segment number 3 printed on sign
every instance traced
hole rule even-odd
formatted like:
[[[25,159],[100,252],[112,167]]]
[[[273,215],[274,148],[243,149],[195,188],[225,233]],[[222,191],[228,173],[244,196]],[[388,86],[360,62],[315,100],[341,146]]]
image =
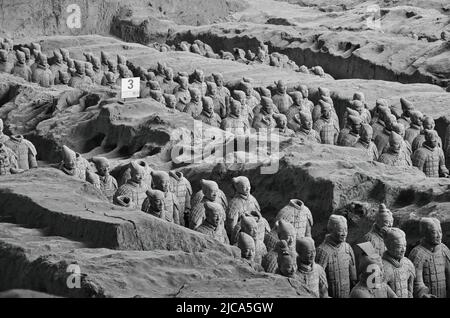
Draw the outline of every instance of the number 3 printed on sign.
[[[133,83],[134,83],[132,79],[129,79],[128,82],[129,86],[128,84],[128,89],[130,89],[130,90],[134,88]]]

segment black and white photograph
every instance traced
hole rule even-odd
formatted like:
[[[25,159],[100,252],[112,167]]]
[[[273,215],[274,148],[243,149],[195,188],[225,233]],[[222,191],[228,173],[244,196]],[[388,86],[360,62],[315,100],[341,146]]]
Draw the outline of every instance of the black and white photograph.
[[[162,307],[169,316],[193,313],[202,316],[244,313],[277,314],[288,298],[295,313],[301,298],[425,298],[424,303],[450,297],[450,0],[0,0],[0,298],[46,298],[84,298],[143,299],[146,310]],[[318,311],[340,301],[323,300],[313,308]]]

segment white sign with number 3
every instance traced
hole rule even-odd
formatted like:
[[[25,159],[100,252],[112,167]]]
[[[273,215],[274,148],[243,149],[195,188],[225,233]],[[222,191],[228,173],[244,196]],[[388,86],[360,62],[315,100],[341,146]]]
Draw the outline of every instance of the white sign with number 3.
[[[141,78],[138,77],[134,78],[126,78],[121,80],[121,97],[122,99],[129,98],[136,98],[140,96],[140,79]]]

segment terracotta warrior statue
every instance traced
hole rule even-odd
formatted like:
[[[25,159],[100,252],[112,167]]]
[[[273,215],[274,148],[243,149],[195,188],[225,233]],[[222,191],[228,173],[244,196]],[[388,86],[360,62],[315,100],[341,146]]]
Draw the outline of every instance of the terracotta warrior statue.
[[[392,290],[383,280],[382,263],[381,257],[377,254],[364,256],[359,265],[359,272],[361,273],[359,277],[359,282],[353,287],[349,296],[351,298],[397,298],[396,294]]]
[[[254,239],[249,235],[243,232],[240,232],[238,240],[238,247],[241,251],[241,255],[242,259],[246,262],[255,270],[261,272],[263,271],[262,266],[254,262],[255,255],[256,253],[256,249]]]
[[[317,249],[316,262],[323,267],[327,275],[329,287],[328,288],[329,295],[334,298],[348,298],[352,288],[356,283],[357,278],[356,276],[355,257],[352,249],[346,241],[348,231],[347,226],[347,220],[342,216],[334,214],[330,216],[327,226],[328,233],[322,243]]]
[[[321,265],[315,262],[316,252],[314,241],[311,237],[304,237],[300,238],[296,238],[295,247],[297,255],[297,277],[303,284],[307,286],[312,295],[317,298],[329,298],[328,289],[327,274]]]
[[[224,82],[223,75],[220,73],[213,73],[212,75],[215,82],[217,86],[218,94],[223,100],[224,102],[226,97],[230,97],[231,95],[229,89],[224,86]]]
[[[152,178],[153,186],[152,188],[160,191],[164,193],[164,201],[166,214],[165,216],[167,220],[176,224],[181,224],[180,217],[184,218],[184,211],[180,211],[180,207],[178,203],[177,197],[171,190],[171,181],[170,177],[168,173],[164,171],[152,171],[151,174]],[[148,198],[146,198],[143,203],[141,208],[144,212],[148,210],[150,202]]]
[[[238,229],[237,233],[233,233],[231,243],[239,239],[239,233],[243,232],[251,236],[254,240],[256,249],[255,250],[255,256],[254,260],[257,264],[261,264],[263,258],[267,253],[267,249],[264,243],[264,236],[261,237],[260,232],[260,226],[261,222],[254,217],[254,215],[242,215],[239,220]]]
[[[383,134],[384,131],[386,127],[386,122],[391,114],[391,112],[388,106],[380,105],[376,108],[377,114],[371,125],[373,130],[373,140],[374,140],[378,137],[376,136]]]
[[[283,220],[288,222],[293,225],[296,231],[296,238],[301,238],[306,236],[311,238],[311,229],[313,225],[313,218],[310,210],[301,200],[297,199],[291,199],[288,204],[279,211],[275,218],[276,221]]]
[[[414,110],[414,105],[410,101],[405,98],[401,98],[400,100],[401,106],[403,112],[401,116],[398,120],[398,122],[404,126],[405,130],[409,128],[411,123],[411,114]]]
[[[186,106],[183,111],[184,112],[189,114],[194,118],[198,117],[201,113],[203,109],[201,97],[202,97],[202,95],[199,89],[192,87],[189,90],[191,96],[191,100],[190,101]]]
[[[73,74],[71,79],[69,82],[69,86],[76,88],[80,88],[87,87],[93,85],[91,78],[87,77],[85,71],[85,63],[81,61],[75,61],[75,66],[76,70],[75,74]]]
[[[50,69],[55,79],[55,85],[61,84],[61,82],[59,76],[59,72],[62,71],[68,71],[68,66],[64,62],[62,54],[57,50],[56,49],[53,53],[53,62],[51,66],[50,65]]]
[[[409,259],[405,257],[406,245],[407,247],[406,237],[405,233],[400,229],[396,228],[389,228],[384,234],[384,241],[386,245],[386,250],[383,254],[382,259],[383,264],[384,280],[397,296],[399,298],[413,298],[415,274],[415,269],[413,264]]]
[[[275,119],[276,123],[276,130],[278,130],[279,134],[286,137],[292,137],[295,135],[294,131],[288,128],[287,123],[287,117],[283,114],[279,113],[281,114],[276,114],[272,117]]]
[[[423,128],[419,135],[414,139],[412,144],[411,145],[412,151],[413,153],[418,149],[423,146],[423,144],[425,141],[425,132],[428,130],[435,130],[435,123],[434,119],[430,116],[426,115],[423,120]],[[446,150],[442,147],[444,146],[440,137],[438,135],[438,146],[444,150]],[[448,142],[444,144],[447,145],[447,149],[450,144],[450,142]],[[447,132],[446,134],[446,139],[448,139],[447,135],[448,136],[450,137],[450,136]],[[444,152],[447,154],[448,151]]]
[[[174,73],[172,68],[169,67],[165,69],[164,76],[165,76],[162,81],[161,86],[165,94],[171,94],[175,91],[174,90],[178,85],[174,80]]]
[[[20,77],[26,80],[27,81],[31,81],[31,79],[32,73],[30,68],[27,64],[26,61],[26,57],[24,52],[18,50],[17,52],[16,50],[16,57],[17,61],[13,69],[12,70],[12,74],[16,76]]]
[[[332,105],[321,101],[321,110],[322,116],[314,123],[313,128],[315,130],[319,133],[322,143],[323,144],[329,144],[333,145],[336,144],[339,131],[336,126],[331,116],[332,109]]]
[[[62,151],[62,155],[63,159],[60,165],[60,170],[61,170],[68,175],[73,176],[82,180],[86,180],[86,171],[90,166],[86,159],[83,158],[80,154],[75,152],[63,144]]]
[[[198,227],[205,220],[204,202],[214,202],[220,204],[223,208],[224,211],[226,211],[228,204],[227,198],[222,190],[220,190],[218,185],[215,181],[202,179],[200,182],[201,186],[201,189],[192,199],[191,205],[192,209],[189,218],[189,228],[194,229]],[[224,213],[222,220],[224,223],[226,216]]]
[[[275,274],[281,275],[292,279],[296,279],[296,272],[297,268],[295,251],[294,253],[288,246],[286,241],[282,240],[277,244],[277,248],[278,252],[276,262],[277,260],[277,268]]]
[[[375,216],[375,221],[372,226],[371,230],[363,236],[363,240],[372,244],[376,253],[381,256],[386,251],[386,247],[384,241],[384,235],[393,225],[393,216],[391,211],[386,208],[385,204],[380,204],[377,214]]]
[[[387,165],[396,166],[409,166],[409,164],[402,152],[402,147],[403,138],[395,132],[391,131],[389,139],[389,148],[387,152],[382,153],[378,160],[378,161]]]
[[[100,185],[100,189],[111,202],[113,201],[113,197],[118,188],[118,184],[116,179],[110,175],[110,165],[109,160],[103,157],[93,157],[92,160],[94,163],[97,170],[97,173],[99,177]]]
[[[182,214],[180,214],[180,225],[188,227],[189,223],[189,216],[191,213],[191,208],[192,188],[190,183],[184,176],[182,172],[176,171],[169,171],[169,174],[171,182],[171,190],[176,196],[180,211],[185,212]]]
[[[277,244],[282,240],[286,242],[286,246],[295,252],[295,245],[296,233],[295,229],[292,224],[284,220],[280,220],[276,222],[274,227],[271,232],[266,235],[264,239],[264,243],[266,246],[268,253],[262,257],[262,266],[266,272],[271,273],[275,273],[278,267],[277,261],[277,257],[279,252],[279,247]]]
[[[414,111],[410,112],[410,124],[409,128],[406,129],[404,139],[411,145],[416,137],[420,134],[422,130],[423,114],[419,111]]]
[[[203,222],[200,226],[196,228],[196,231],[212,237],[220,242],[225,244],[229,244],[229,240],[223,223],[221,220],[224,214],[223,208],[220,204],[212,202],[206,201],[208,202],[204,202],[205,218]]]
[[[146,193],[148,203],[145,210],[143,208],[142,211],[146,213],[169,222],[173,221],[173,217],[168,217],[169,213],[165,207],[165,196],[163,192],[158,190],[148,189]]]
[[[402,137],[401,148],[402,155],[410,167],[411,165],[412,167],[412,159],[411,161],[412,151],[411,146],[408,142],[404,140],[405,134],[405,129],[403,125],[398,123],[394,123],[393,125],[392,123],[392,131],[396,133]],[[390,146],[389,142],[382,151],[382,153],[384,153],[388,151],[390,147]]]
[[[374,142],[379,152],[379,157],[383,152],[383,151],[389,143],[389,138],[390,140],[391,133],[393,130],[393,126],[397,123],[396,118],[393,114],[387,113],[384,109],[382,113],[381,113],[385,126],[382,132],[381,132],[376,136],[374,136]]]
[[[234,90],[232,94],[232,97],[241,104],[241,118],[247,122],[245,124],[248,128],[253,121],[253,112],[247,104],[247,100],[246,95],[243,91],[238,90]]]
[[[261,129],[271,130],[276,127],[276,122],[274,118],[274,111],[275,105],[271,99],[267,97],[261,97],[261,105],[260,109],[254,116],[252,127],[257,130],[263,130]]]
[[[21,172],[23,171],[19,169],[16,156],[14,152],[5,145],[4,143],[0,142],[0,177],[1,175],[5,175],[16,174]]]
[[[150,188],[144,181],[144,179],[146,172],[144,168],[136,162],[130,162],[129,166],[130,168],[130,178],[122,185],[118,189],[114,195],[113,200],[114,204],[126,207],[130,207],[134,209],[141,210],[144,201],[147,197],[146,192]]]
[[[18,168],[22,170],[27,170],[32,169],[38,167],[36,159],[37,153],[36,149],[32,143],[26,139],[21,135],[12,135],[4,144],[9,148],[15,153],[17,158]]]
[[[178,82],[179,86],[174,89],[174,93],[176,98],[177,98],[177,104],[176,108],[180,111],[183,111],[188,104],[190,103],[191,99],[191,95],[189,89],[189,84],[188,77],[183,76],[179,76],[181,77],[178,77]]]
[[[173,113],[177,113],[179,112],[176,108],[177,101],[175,96],[171,94],[163,94],[164,99],[166,108],[169,112]]]
[[[14,64],[9,60],[8,53],[6,50],[1,49],[0,52],[0,72],[6,73],[10,74],[12,71],[14,67]]]
[[[250,182],[248,178],[244,176],[240,176],[232,179],[234,190],[235,188],[235,193],[234,197],[230,200],[226,214],[227,217],[225,225],[227,232],[231,235],[233,230],[237,224],[240,216],[245,215],[253,211],[260,212],[260,208],[259,204],[255,198],[250,194],[251,188]]]
[[[373,132],[373,130],[371,126],[367,124],[362,124],[361,127],[360,132],[360,136],[357,142],[354,146],[356,148],[365,150],[369,157],[370,162],[371,161],[376,161],[378,158],[378,150],[372,140]]]
[[[293,103],[288,110],[286,114],[286,115],[288,122],[288,127],[294,131],[298,131],[300,126],[300,125],[295,119],[295,115],[299,115],[301,111],[311,114],[312,110],[311,106],[314,107],[312,103],[307,103],[304,99],[302,93],[299,91],[295,91],[291,93],[292,100],[293,98]]]
[[[298,117],[296,116],[295,115],[295,120],[300,123],[300,129],[296,132],[296,136],[304,140],[306,140],[310,142],[314,142],[321,143],[321,139],[319,133],[315,130],[313,128],[313,122],[311,114],[308,112],[302,112],[304,111],[300,112]]]
[[[414,265],[416,273],[414,291],[414,297],[424,297],[427,293],[439,298],[448,298],[450,290],[450,251],[446,245],[442,243],[442,231],[439,219],[426,217],[420,220],[420,234],[422,239],[419,245],[413,248],[408,257]]]
[[[272,96],[272,99],[274,103],[277,107],[280,113],[286,114],[293,103],[292,97],[287,94],[287,88],[286,84],[283,80],[279,80],[276,84],[276,94]]]
[[[243,80],[242,82],[241,80],[240,86],[246,97],[246,104],[249,108],[250,115],[253,116],[253,112],[254,108],[258,105],[260,101],[260,96],[259,99],[255,96],[256,91],[253,88],[252,84],[249,82]]]
[[[350,124],[350,129],[349,133],[343,135],[341,140],[340,141],[339,145],[341,146],[348,147],[354,147],[354,146],[358,141],[360,137],[359,134],[361,128],[362,122],[362,120],[360,116],[348,115],[348,117],[347,118]]]
[[[225,100],[225,97],[220,96],[218,90],[217,85],[213,82],[207,82],[207,91],[206,96],[212,99],[213,103],[213,110],[218,116],[219,114],[220,119],[225,118],[227,115],[227,108]]]
[[[97,85],[101,85],[102,77],[103,79],[104,74],[101,67],[101,62],[99,58],[93,56],[91,60],[91,61],[93,68],[93,83]]]
[[[360,117],[359,113],[355,110],[349,107],[347,107],[345,114],[346,115],[345,120],[345,127],[340,130],[337,141],[337,145],[340,145],[342,142],[343,138],[347,136],[350,132],[351,130],[352,122],[349,116],[352,115],[355,117]],[[361,119],[361,123],[362,125],[362,121]],[[359,130],[358,133],[359,135]]]
[[[39,55],[38,61],[39,60],[36,68],[32,73],[32,82],[36,83],[44,87],[49,87],[53,85],[54,85],[54,80],[52,72],[50,71],[47,59],[47,56],[41,53]]]
[[[432,130],[427,130],[425,133],[425,141],[422,146],[422,147],[415,151],[412,157],[413,165],[419,169],[419,170],[424,172],[427,177],[435,177],[433,178],[442,177],[449,177],[449,172],[445,164],[445,158],[442,149],[438,147],[438,136],[436,131]]]
[[[243,134],[247,131],[248,127],[248,122],[242,115],[242,106],[240,102],[230,97],[230,112],[228,116],[222,120],[221,125],[221,129],[229,131],[237,135]]]
[[[191,84],[192,87],[198,89],[201,94],[201,96],[205,96],[207,89],[206,82],[205,84],[204,74],[202,70],[196,69],[192,75],[193,80]]]
[[[203,109],[199,116],[196,119],[214,127],[220,128],[220,127],[222,120],[218,114],[214,112],[214,104],[213,100],[209,97],[202,97],[202,105]]]

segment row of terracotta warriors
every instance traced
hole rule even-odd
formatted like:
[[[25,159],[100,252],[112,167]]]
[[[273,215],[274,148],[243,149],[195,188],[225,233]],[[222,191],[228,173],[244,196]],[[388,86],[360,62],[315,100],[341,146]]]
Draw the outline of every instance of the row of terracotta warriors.
[[[164,43],[153,43],[150,46],[162,52],[166,52],[172,50],[176,50],[194,53],[205,57],[219,59],[229,60],[247,64],[264,64],[276,67],[286,68],[294,71],[316,75],[323,77],[331,78],[331,76],[325,73],[322,67],[316,66],[309,69],[305,65],[299,66],[285,55],[277,52],[273,52],[269,54],[268,46],[261,42],[257,48],[255,53],[249,49],[246,51],[240,48],[233,48],[232,52],[221,50],[217,55],[213,50],[211,46],[197,39],[192,44],[186,41],[182,41],[175,46],[175,45],[170,46]]]
[[[313,220],[311,212],[301,200],[293,199],[277,213],[273,229],[261,214],[259,203],[251,193],[251,186],[247,177],[241,176],[232,179],[235,194],[230,200],[216,183],[227,173],[224,164],[217,164],[210,177],[215,180],[201,180],[201,190],[194,194],[189,181],[179,172],[152,171],[145,163],[133,162],[120,169],[120,181],[109,174],[110,166],[107,158],[93,157],[94,169],[90,167],[90,163],[64,146],[64,158],[60,168],[66,173],[92,183],[114,204],[139,210],[158,218],[187,227],[209,236],[223,243],[236,245],[240,248],[242,258],[256,270],[287,276],[293,281],[307,286],[315,297],[350,297],[446,297],[450,282],[445,272],[450,268],[450,252],[442,242],[442,232],[439,221],[433,218],[422,218],[421,223],[422,242],[409,253],[409,258],[405,258],[406,238],[404,231],[393,227],[393,214],[381,203],[372,228],[353,249],[346,241],[348,230],[346,217],[338,215],[330,215],[325,240],[316,248],[311,235]]]

